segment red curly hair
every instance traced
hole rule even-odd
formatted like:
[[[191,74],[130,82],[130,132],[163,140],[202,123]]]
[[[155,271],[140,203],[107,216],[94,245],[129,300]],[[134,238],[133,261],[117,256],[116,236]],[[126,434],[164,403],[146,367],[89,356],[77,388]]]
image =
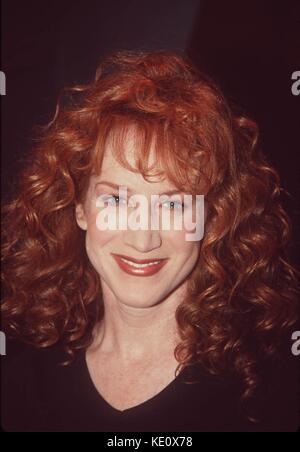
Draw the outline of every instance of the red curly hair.
[[[61,340],[71,355],[78,349],[87,348],[92,340],[92,331],[103,315],[99,275],[90,263],[85,251],[84,233],[75,221],[75,206],[84,199],[91,173],[100,172],[106,141],[112,131],[120,140],[114,151],[117,159],[128,169],[141,172],[146,179],[153,169],[148,167],[149,146],[155,136],[158,167],[177,187],[189,193],[204,194],[208,211],[199,261],[188,280],[188,295],[176,313],[181,339],[175,352],[181,368],[198,361],[211,373],[230,371],[240,376],[244,384],[243,397],[251,397],[258,383],[257,358],[277,351],[279,337],[296,322],[297,272],[289,263],[286,250],[290,239],[290,221],[282,205],[282,190],[278,174],[267,161],[258,144],[258,129],[253,121],[234,113],[214,83],[198,71],[187,58],[166,52],[118,52],[107,57],[98,68],[95,79],[91,83],[67,89],[58,104],[53,121],[41,130],[39,141],[29,154],[20,179],[17,196],[3,208],[2,278],[4,291],[2,306],[3,327],[6,331],[40,347],[50,346]],[[136,168],[130,167],[122,152],[122,132],[133,123],[138,131],[139,144],[136,148]]]

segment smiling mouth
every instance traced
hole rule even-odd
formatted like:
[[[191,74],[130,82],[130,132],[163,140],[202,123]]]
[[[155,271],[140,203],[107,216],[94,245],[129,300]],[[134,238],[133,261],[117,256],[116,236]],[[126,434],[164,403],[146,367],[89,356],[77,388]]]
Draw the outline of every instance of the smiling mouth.
[[[168,259],[169,258],[158,259],[154,260],[146,259],[140,260],[119,254],[111,253],[122,270],[129,274],[139,276],[150,276],[156,273],[164,266]]]
[[[120,259],[124,262],[129,264],[136,268],[142,268],[158,264],[162,261],[157,261],[146,263],[142,263],[138,264],[134,262],[121,257]]]

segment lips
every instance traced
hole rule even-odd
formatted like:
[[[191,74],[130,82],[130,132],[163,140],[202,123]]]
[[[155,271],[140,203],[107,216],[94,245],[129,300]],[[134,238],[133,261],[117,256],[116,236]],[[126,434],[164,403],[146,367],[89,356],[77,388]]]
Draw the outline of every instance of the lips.
[[[163,266],[167,263],[168,258],[160,259],[147,259],[139,260],[128,256],[112,253],[111,253],[114,258],[121,269],[128,274],[136,276],[151,276],[155,274],[161,270]]]

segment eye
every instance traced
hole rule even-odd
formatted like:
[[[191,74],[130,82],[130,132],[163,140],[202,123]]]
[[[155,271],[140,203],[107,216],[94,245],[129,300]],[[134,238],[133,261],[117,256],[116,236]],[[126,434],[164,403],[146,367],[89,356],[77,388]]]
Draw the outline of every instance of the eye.
[[[119,205],[125,205],[127,204],[127,200],[123,198],[121,198],[117,195],[109,195],[105,197],[103,197],[103,201],[106,202],[107,202],[107,204],[112,206]]]
[[[177,201],[167,201],[161,204],[164,205],[168,205],[168,208],[172,210],[183,210],[184,208],[184,203]]]

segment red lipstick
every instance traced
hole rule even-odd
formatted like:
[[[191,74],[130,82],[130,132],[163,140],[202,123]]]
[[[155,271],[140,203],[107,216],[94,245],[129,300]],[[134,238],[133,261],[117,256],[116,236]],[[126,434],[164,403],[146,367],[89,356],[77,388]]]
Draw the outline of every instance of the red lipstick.
[[[160,271],[162,267],[166,264],[168,258],[160,259],[144,259],[140,260],[127,256],[119,254],[111,253],[114,258],[121,269],[128,274],[136,276],[151,276]]]

